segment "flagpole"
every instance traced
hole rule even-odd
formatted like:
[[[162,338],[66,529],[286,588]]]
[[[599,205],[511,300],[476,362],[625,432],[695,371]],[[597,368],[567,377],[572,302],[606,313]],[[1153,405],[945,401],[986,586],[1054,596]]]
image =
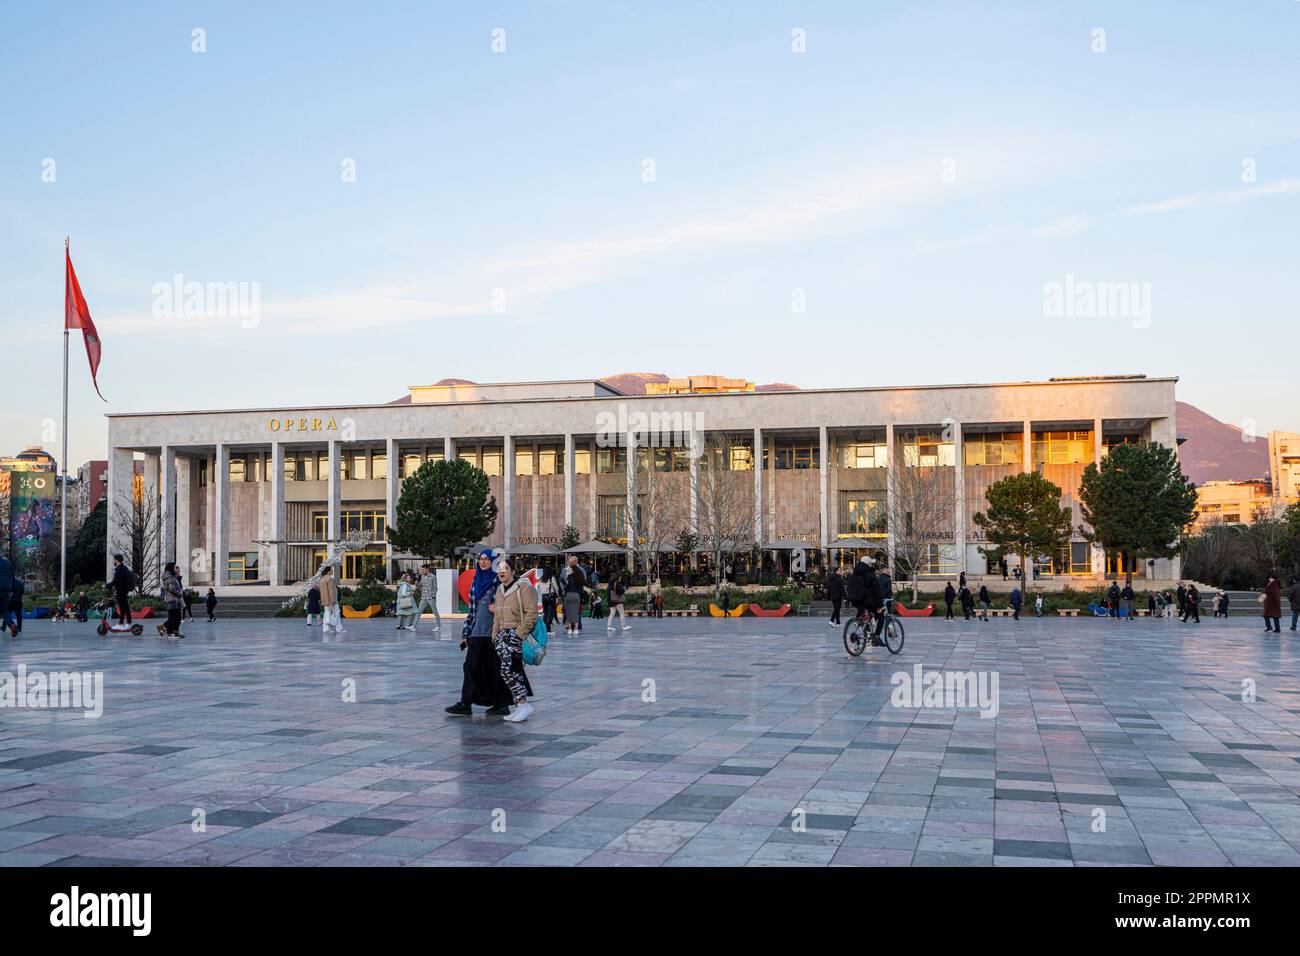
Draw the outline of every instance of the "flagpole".
[[[65,317],[63,335],[63,413],[61,461],[63,472],[61,491],[61,531],[60,554],[60,607],[65,606],[67,599],[66,575],[67,567],[67,498],[68,470],[67,462],[68,450],[68,379],[69,357],[69,331],[67,327],[67,286],[68,282],[66,262],[70,241],[70,237],[65,237]]]

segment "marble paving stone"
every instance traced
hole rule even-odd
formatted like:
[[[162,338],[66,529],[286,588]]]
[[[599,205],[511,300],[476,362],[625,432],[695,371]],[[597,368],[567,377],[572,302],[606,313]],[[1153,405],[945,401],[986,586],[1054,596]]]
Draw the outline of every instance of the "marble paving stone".
[[[556,635],[545,665],[530,674],[539,695],[533,719],[518,726],[483,716],[452,718],[441,709],[459,693],[462,657],[454,639],[396,635],[382,620],[358,620],[329,643],[293,619],[193,622],[179,645],[148,636],[104,642],[87,625],[34,622],[19,642],[0,642],[0,671],[102,671],[105,713],[98,720],[50,719],[49,711],[9,710],[0,722],[0,866],[1102,866],[1200,865],[1293,866],[1300,864],[1300,645],[1265,642],[1252,618],[1181,625],[1142,621],[1120,627],[1089,619],[997,619],[987,624],[910,619],[907,646],[897,658],[876,647],[851,660],[823,619],[643,620],[635,648],[592,627],[579,640]],[[891,676],[925,670],[998,673],[999,716],[988,720],[975,708],[895,708]],[[1243,676],[1265,689],[1251,705],[1239,700]],[[357,681],[357,703],[340,699],[340,674]],[[640,699],[645,677],[655,679],[657,702]]]

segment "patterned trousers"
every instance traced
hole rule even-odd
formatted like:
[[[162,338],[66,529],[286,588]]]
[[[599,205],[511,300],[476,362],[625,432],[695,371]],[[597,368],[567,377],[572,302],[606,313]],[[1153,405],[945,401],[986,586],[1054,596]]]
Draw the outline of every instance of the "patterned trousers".
[[[503,680],[510,692],[513,699],[517,704],[526,700],[527,692],[518,674],[512,670],[513,654],[521,652],[522,640],[515,628],[502,628],[493,638],[493,645],[499,658],[500,672]]]

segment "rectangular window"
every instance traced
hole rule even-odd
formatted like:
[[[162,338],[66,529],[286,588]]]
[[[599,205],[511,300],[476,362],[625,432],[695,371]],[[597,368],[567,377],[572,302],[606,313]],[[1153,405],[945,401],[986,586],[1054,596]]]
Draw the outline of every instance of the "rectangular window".
[[[531,446],[527,448],[516,448],[515,455],[515,472],[516,476],[530,476],[534,474],[534,450]]]
[[[882,535],[887,533],[885,500],[852,496],[847,492],[841,492],[840,505],[840,533],[854,535]]]
[[[258,552],[232,552],[228,554],[226,579],[228,583],[254,581],[258,580]]]
[[[931,468],[942,466],[951,466],[955,464],[955,453],[953,441],[944,439],[942,435],[933,433],[914,433],[905,435],[902,440],[903,462],[907,466]]]
[[[886,447],[884,443],[867,442],[850,442],[839,444],[837,448],[837,456],[838,468],[863,469],[881,467],[885,467],[887,462]]]
[[[541,476],[549,476],[563,473],[563,458],[562,451],[554,448],[541,448],[538,452],[538,467],[537,474]]]
[[[457,449],[457,456],[460,460],[464,460],[477,467],[479,467],[478,449],[475,447],[466,447]]]
[[[1035,466],[1047,464],[1085,464],[1093,461],[1093,434],[1091,430],[1084,431],[1067,431],[1035,432],[1033,438],[1033,462]]]
[[[481,469],[489,476],[499,476],[503,475],[503,453],[501,448],[484,448],[481,455],[482,459]]]
[[[244,482],[246,473],[246,464],[243,455],[233,455],[229,458],[228,469],[228,480],[233,483],[238,482]]]
[[[753,470],[754,466],[753,448],[747,444],[732,444],[730,448],[729,461],[729,470],[736,471],[744,471]]]
[[[963,436],[963,456],[965,465],[1018,465],[1022,463],[1023,455],[1023,436],[1018,432],[968,434]]]
[[[343,535],[364,530],[370,537],[371,543],[384,543],[386,539],[386,512],[381,510],[364,509],[340,511],[340,521]],[[316,511],[312,513],[312,540],[321,541],[328,541],[328,512]]]
[[[420,453],[404,453],[400,456],[399,477],[406,478],[414,474],[422,466],[422,459]]]
[[[622,447],[597,448],[596,459],[596,473],[601,474],[615,474],[625,472],[627,465],[627,450]]]
[[[591,474],[591,451],[587,448],[575,448],[574,457],[574,474]]]
[[[368,451],[362,450],[354,452],[349,456],[351,463],[350,480],[366,480],[369,476],[369,455]]]
[[[600,536],[615,538],[624,538],[626,534],[625,520],[626,516],[626,499],[619,496],[600,496],[598,503],[598,527]]]
[[[385,479],[387,476],[387,457],[386,453],[375,453],[371,461],[371,477],[375,479]]]

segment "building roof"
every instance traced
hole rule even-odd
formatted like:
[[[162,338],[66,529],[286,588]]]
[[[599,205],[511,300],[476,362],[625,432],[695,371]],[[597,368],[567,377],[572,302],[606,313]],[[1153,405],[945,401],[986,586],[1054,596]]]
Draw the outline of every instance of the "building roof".
[[[577,381],[598,383],[615,394],[610,395],[583,397],[518,398],[480,401],[473,403],[479,405],[543,402],[608,401],[613,397],[630,402],[721,401],[741,400],[758,402],[780,398],[788,399],[792,395],[847,394],[941,390],[1041,387],[1065,387],[1090,384],[1153,383],[1178,382],[1178,376],[1150,377],[1140,374],[1109,376],[1087,376],[1011,382],[981,383],[975,382],[963,383],[815,388],[785,391],[724,392],[703,394],[623,395],[599,380],[572,380],[547,383],[500,383],[526,385],[566,384]],[[280,414],[289,412],[312,411],[322,407],[321,403],[311,405],[225,409],[194,409],[153,412],[146,411],[105,413],[105,418],[153,417],[167,415],[218,414],[231,412]],[[390,402],[346,404],[326,403],[340,407],[367,409],[409,407],[412,403],[407,401],[399,403]],[[443,403],[420,403],[432,405],[452,405],[464,403],[447,402]]]

